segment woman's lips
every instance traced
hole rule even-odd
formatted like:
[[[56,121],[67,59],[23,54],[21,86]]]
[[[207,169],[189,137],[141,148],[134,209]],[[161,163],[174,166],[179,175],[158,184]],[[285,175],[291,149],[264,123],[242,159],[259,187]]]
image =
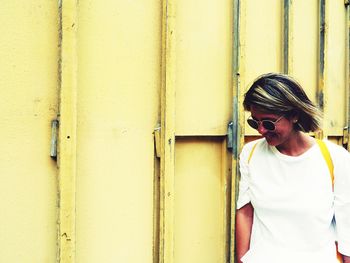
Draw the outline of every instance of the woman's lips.
[[[264,135],[262,136],[265,137],[267,140],[272,139],[276,137],[276,134],[274,133],[267,133]]]

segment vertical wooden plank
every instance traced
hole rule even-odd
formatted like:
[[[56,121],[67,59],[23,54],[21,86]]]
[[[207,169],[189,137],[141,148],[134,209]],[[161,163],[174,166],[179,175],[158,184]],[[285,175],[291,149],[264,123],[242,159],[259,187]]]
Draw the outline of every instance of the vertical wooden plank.
[[[75,190],[76,168],[76,82],[77,67],[76,46],[76,31],[77,25],[76,16],[77,8],[75,0],[67,0],[61,2],[60,10],[61,20],[61,60],[60,62],[61,80],[59,119],[60,123],[59,144],[59,157],[58,161],[59,167],[59,238],[58,242],[59,246],[59,262],[70,263],[75,261]]]
[[[326,74],[325,69],[326,57],[327,31],[326,8],[327,0],[320,0],[318,4],[319,14],[319,45],[318,49],[319,53],[318,60],[318,85],[316,91],[316,96],[318,104],[321,110],[324,114],[324,118],[323,123],[327,123],[326,108],[325,110],[326,105],[325,98],[326,100],[325,91],[325,80]],[[322,125],[322,130],[315,134],[316,138],[323,138],[328,133],[325,130],[325,124]]]
[[[347,116],[346,121],[347,119],[347,125],[343,140],[343,143],[346,143],[347,149],[349,152],[350,150],[350,135],[349,131],[350,123],[350,2],[349,0],[345,0],[346,12],[346,18],[345,22],[346,26],[346,33],[345,31],[346,37],[346,46],[345,44],[346,50],[346,66],[345,64],[346,72],[346,83],[345,83],[347,98],[346,105],[347,109],[346,112]]]
[[[292,7],[293,2],[290,0],[284,0],[283,9],[283,57],[282,55],[283,63],[283,72],[286,74],[292,74],[293,64],[293,59],[292,46],[293,48],[291,41],[293,34],[293,24],[292,20],[293,16]]]
[[[153,249],[152,247],[153,256],[152,254],[153,259],[153,263],[159,263],[160,261],[159,259],[160,251],[160,199],[160,158],[159,160],[160,154],[160,149],[159,150],[159,157],[157,154],[154,158],[154,170],[153,191],[153,205],[154,203],[153,210]],[[158,145],[160,147],[160,138],[156,139],[155,137],[155,140],[159,140]],[[154,133],[158,133],[157,137],[161,136],[158,128],[158,132]],[[157,142],[154,143],[157,144]]]
[[[230,262],[231,248],[231,236],[232,214],[232,209],[231,211],[232,203],[232,190],[231,192],[232,186],[232,167],[231,163],[232,157],[228,149],[227,140],[224,140],[221,146],[221,154],[222,158],[221,162],[223,182],[223,191],[224,195],[223,208],[223,232],[225,236],[223,237],[224,241],[224,249],[223,262],[228,263]]]
[[[232,54],[233,58],[233,74],[232,78],[233,84],[233,114],[232,118],[233,128],[232,132],[233,136],[233,143],[231,163],[232,180],[231,183],[231,228],[230,261],[231,263],[235,262],[235,218],[237,191],[239,176],[238,155],[244,143],[244,111],[242,106],[244,90],[241,85],[241,80],[240,76],[245,74],[244,67],[241,63],[241,57],[244,55],[242,45],[244,46],[245,31],[241,32],[241,28],[245,28],[245,24],[241,25],[241,21],[245,19],[241,12],[244,6],[242,6],[244,1],[234,0],[233,3],[233,50]]]
[[[161,171],[160,178],[161,197],[160,204],[160,245],[159,262],[164,263],[170,263],[174,262],[174,193],[175,141],[175,73],[176,69],[175,46],[176,41],[175,20],[175,0],[163,0],[162,35],[162,77],[161,100],[161,160],[160,167]]]

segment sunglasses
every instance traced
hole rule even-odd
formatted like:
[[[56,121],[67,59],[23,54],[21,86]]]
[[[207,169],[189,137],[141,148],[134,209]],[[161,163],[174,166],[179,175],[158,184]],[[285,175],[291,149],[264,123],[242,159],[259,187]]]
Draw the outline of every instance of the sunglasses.
[[[264,127],[263,128],[269,131],[274,131],[276,128],[276,123],[281,120],[284,116],[283,115],[278,118],[278,119],[274,121],[268,120],[264,120],[258,121],[250,117],[247,119],[247,123],[254,129],[258,129],[258,128],[260,124]]]

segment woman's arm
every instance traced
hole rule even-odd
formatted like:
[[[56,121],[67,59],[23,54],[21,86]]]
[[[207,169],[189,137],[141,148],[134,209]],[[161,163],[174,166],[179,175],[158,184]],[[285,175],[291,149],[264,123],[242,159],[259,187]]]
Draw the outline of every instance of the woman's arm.
[[[350,263],[350,223],[349,219],[350,215],[350,190],[349,192],[350,184],[350,154],[344,148],[340,148],[336,149],[335,147],[330,144],[330,150],[334,147],[334,152],[331,152],[334,165],[334,206],[336,226],[337,240],[338,246],[338,250],[343,256],[343,263]]]
[[[242,261],[240,260],[249,249],[251,233],[253,221],[253,213],[254,211],[252,206],[250,202],[244,206],[236,211],[236,229],[235,233],[236,241],[236,251],[237,261],[238,263],[242,263]]]
[[[343,263],[350,263],[350,257],[348,256],[344,256],[343,254]]]

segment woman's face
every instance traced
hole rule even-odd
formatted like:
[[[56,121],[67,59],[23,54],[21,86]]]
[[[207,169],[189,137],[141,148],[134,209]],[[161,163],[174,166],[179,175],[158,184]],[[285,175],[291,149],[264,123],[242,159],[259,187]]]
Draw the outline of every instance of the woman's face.
[[[258,121],[269,120],[275,122],[275,130],[271,131],[264,128],[261,122],[260,122],[257,130],[266,140],[269,145],[273,146],[277,146],[281,145],[286,142],[294,136],[296,135],[296,131],[294,130],[293,119],[289,119],[283,116],[272,113],[268,113],[260,110],[252,105],[251,110],[251,116],[254,120]]]

